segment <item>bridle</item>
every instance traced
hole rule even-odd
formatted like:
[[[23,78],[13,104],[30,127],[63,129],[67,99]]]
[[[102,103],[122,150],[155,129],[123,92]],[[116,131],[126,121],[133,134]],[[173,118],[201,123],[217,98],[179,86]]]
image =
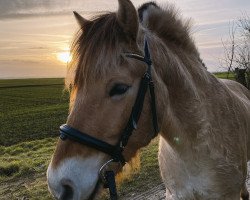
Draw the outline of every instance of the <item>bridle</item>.
[[[115,180],[115,173],[112,171],[104,171],[109,164],[113,162],[117,162],[124,166],[126,162],[122,153],[127,144],[129,139],[133,132],[133,130],[137,129],[137,124],[141,115],[142,110],[146,93],[148,88],[149,88],[151,99],[151,105],[152,119],[154,130],[154,135],[151,137],[154,138],[158,133],[158,123],[156,111],[155,95],[154,88],[154,84],[152,80],[151,69],[152,63],[147,41],[145,38],[144,47],[144,57],[140,55],[131,53],[126,53],[125,56],[131,58],[136,59],[143,62],[147,64],[147,69],[142,78],[140,84],[136,99],[131,113],[127,124],[123,131],[119,140],[116,145],[112,145],[104,141],[100,140],[85,133],[79,131],[71,127],[66,124],[60,126],[60,138],[63,140],[70,139],[78,142],[82,144],[100,151],[111,156],[112,159],[108,161],[100,168],[99,173],[100,178],[104,184],[104,188],[109,188],[110,196],[111,200],[115,200],[118,198],[117,195]]]
[[[120,163],[121,166],[124,166],[126,162],[122,153],[127,144],[129,139],[133,132],[133,130],[137,129],[137,124],[141,115],[142,110],[146,93],[148,88],[149,88],[151,99],[151,105],[152,119],[154,130],[154,135],[151,137],[154,138],[158,133],[158,123],[156,111],[155,95],[154,88],[154,84],[152,80],[151,69],[152,63],[147,41],[145,38],[144,47],[144,56],[136,54],[130,53],[125,53],[125,57],[136,59],[143,62],[147,64],[147,69],[142,78],[140,84],[136,99],[131,113],[127,124],[123,131],[119,140],[116,145],[112,145],[104,141],[100,140],[85,133],[79,131],[71,127],[66,124],[60,126],[60,139],[64,140],[68,139],[76,141],[82,144],[100,151],[111,156],[112,159],[108,161],[100,168],[99,172],[99,176],[103,183],[105,188],[109,188],[110,196],[110,200],[114,200],[118,199],[117,194],[115,180],[115,173],[112,171],[105,171],[106,167],[113,162]]]

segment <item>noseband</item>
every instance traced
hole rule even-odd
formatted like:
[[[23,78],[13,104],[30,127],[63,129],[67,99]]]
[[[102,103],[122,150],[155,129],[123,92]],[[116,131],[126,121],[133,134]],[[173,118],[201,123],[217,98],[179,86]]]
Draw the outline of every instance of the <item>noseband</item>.
[[[112,200],[116,200],[117,196],[115,180],[115,173],[112,171],[104,171],[109,164],[113,162],[117,162],[121,164],[121,166],[125,165],[126,161],[122,153],[127,144],[129,139],[133,132],[133,130],[137,129],[137,124],[141,115],[142,110],[146,93],[148,88],[149,88],[151,99],[151,104],[152,120],[155,134],[152,136],[155,137],[159,131],[158,130],[158,125],[156,111],[155,97],[154,88],[154,84],[152,80],[151,70],[152,63],[147,41],[145,38],[144,47],[144,57],[140,55],[131,53],[126,53],[125,55],[126,57],[136,59],[143,62],[147,64],[147,69],[144,75],[141,80],[139,88],[135,102],[127,124],[123,131],[119,140],[116,145],[112,145],[104,141],[100,140],[85,133],[79,131],[71,127],[66,124],[60,126],[60,139],[64,140],[68,139],[76,141],[82,144],[100,151],[111,156],[112,159],[107,162],[100,168],[99,172],[100,178],[103,182],[105,188],[109,188],[110,193],[110,197]]]

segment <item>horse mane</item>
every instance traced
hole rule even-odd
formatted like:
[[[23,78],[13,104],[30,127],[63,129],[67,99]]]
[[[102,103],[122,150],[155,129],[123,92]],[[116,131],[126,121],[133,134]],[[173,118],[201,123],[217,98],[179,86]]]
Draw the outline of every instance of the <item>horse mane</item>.
[[[126,35],[120,26],[117,19],[116,13],[111,12],[96,16],[82,26],[75,36],[72,43],[71,52],[73,58],[71,63],[69,63],[67,76],[66,79],[66,86],[73,86],[73,88],[78,88],[83,86],[86,82],[97,79],[105,75],[112,67],[119,66],[121,59],[122,49],[120,44],[126,39]],[[155,2],[150,2],[142,5],[138,10],[139,19],[142,26],[147,29],[156,34],[171,50],[177,54],[183,55],[183,50],[188,55],[192,54],[204,68],[204,64],[201,59],[198,51],[190,34],[190,20],[183,20],[180,16],[178,11],[173,5],[168,5],[163,8],[159,7]],[[180,58],[185,59],[184,56],[179,56]]]
[[[199,56],[199,54],[193,39],[190,35],[191,25],[191,19],[184,20],[180,14],[180,12],[176,9],[174,5],[168,4],[163,7],[161,7],[154,2],[150,2],[142,5],[138,10],[139,15],[139,19],[142,25],[147,29],[154,33],[165,42],[165,44],[173,50],[182,49],[189,53],[193,53]]]

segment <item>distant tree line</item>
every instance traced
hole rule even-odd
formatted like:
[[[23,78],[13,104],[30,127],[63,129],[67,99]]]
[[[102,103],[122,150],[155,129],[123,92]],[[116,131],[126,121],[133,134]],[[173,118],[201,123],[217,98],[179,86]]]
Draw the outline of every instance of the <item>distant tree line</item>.
[[[235,74],[236,81],[240,82],[242,84],[249,89],[250,89],[250,17],[246,14],[241,17],[243,18],[236,21],[230,23],[229,34],[229,40],[225,41],[222,41],[222,42],[224,49],[224,57],[222,60],[222,66],[226,67],[229,76],[230,72]]]

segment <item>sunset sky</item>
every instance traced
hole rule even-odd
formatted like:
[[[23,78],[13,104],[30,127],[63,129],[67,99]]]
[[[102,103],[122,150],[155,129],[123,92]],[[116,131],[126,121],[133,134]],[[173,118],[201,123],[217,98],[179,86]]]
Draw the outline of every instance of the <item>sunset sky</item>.
[[[118,4],[116,0],[109,0],[107,1],[99,0],[5,0],[0,0],[0,78],[16,78],[39,77],[64,77],[69,49],[70,43],[73,35],[77,29],[77,25],[72,14],[73,9],[77,11],[87,18],[96,12],[103,11],[116,11]],[[193,19],[193,26],[192,33],[203,59],[207,66],[209,71],[221,71],[219,60],[223,55],[223,51],[221,39],[226,40],[228,36],[229,25],[229,21],[236,20],[244,14],[250,15],[250,0],[245,0],[156,0],[160,5],[164,5],[164,2],[172,2],[179,8],[184,17]],[[132,0],[135,6],[141,5],[146,0]]]

